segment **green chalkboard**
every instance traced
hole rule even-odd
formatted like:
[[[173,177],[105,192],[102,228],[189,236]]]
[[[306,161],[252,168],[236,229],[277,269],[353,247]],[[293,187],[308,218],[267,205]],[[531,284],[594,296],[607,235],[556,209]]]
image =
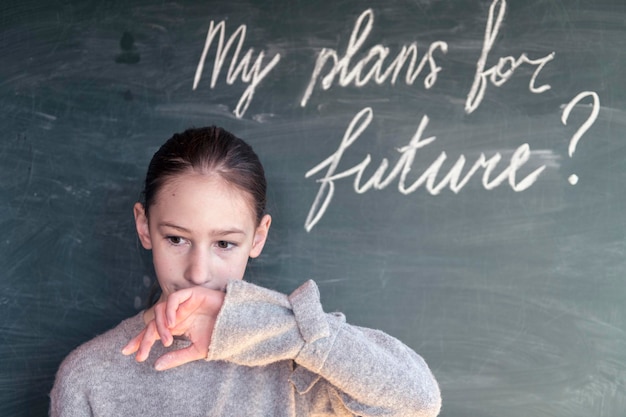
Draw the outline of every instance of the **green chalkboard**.
[[[60,361],[75,347],[141,309],[154,279],[149,256],[139,245],[133,229],[132,204],[138,199],[147,163],[158,146],[172,134],[192,126],[220,125],[251,143],[266,166],[273,226],[264,254],[250,265],[248,280],[288,293],[309,277],[318,281],[326,310],[343,310],[351,323],[381,329],[403,340],[426,359],[443,388],[443,417],[622,417],[626,408],[626,82],[626,4],[621,0],[569,1],[544,0],[200,1],[10,1],[0,4],[0,416],[46,415],[53,378]]]

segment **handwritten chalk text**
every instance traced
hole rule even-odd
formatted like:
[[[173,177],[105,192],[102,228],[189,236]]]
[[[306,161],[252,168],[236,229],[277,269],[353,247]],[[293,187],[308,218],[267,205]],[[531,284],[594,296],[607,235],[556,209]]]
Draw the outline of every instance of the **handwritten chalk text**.
[[[394,59],[385,67],[385,62],[390,53],[390,48],[378,44],[370,48],[366,56],[352,65],[353,58],[360,50],[373,28],[374,16],[372,9],[367,9],[359,16],[351,34],[345,54],[340,58],[336,49],[324,48],[319,52],[311,78],[300,103],[302,107],[305,107],[327,63],[332,63],[332,69],[321,79],[321,86],[324,91],[331,88],[338,74],[339,77],[339,85],[345,87],[353,83],[356,87],[362,87],[372,80],[379,85],[389,81],[394,86],[408,60],[408,65],[405,70],[405,81],[406,85],[412,85],[428,64],[429,72],[424,79],[424,86],[427,90],[434,85],[437,79],[437,75],[441,68],[435,61],[434,54],[438,49],[445,54],[448,49],[447,43],[440,41],[432,43],[417,66],[418,54],[418,47],[416,42],[403,46]]]
[[[476,71],[472,86],[467,98],[465,106],[465,110],[468,115],[478,108],[483,99],[489,80],[495,87],[500,87],[512,77],[516,69],[524,63],[536,66],[536,68],[529,83],[529,90],[533,93],[538,94],[550,89],[550,85],[546,84],[538,87],[535,86],[536,79],[540,72],[546,64],[554,58],[554,52],[547,55],[542,58],[534,60],[530,59],[523,52],[516,60],[513,56],[508,56],[499,58],[498,63],[485,71],[486,61],[495,41],[504,18],[506,7],[506,0],[494,0],[490,7],[485,33],[482,51],[476,65]],[[494,12],[499,5],[498,12],[494,23]]]
[[[415,134],[407,145],[396,150],[401,154],[395,165],[389,170],[389,162],[387,158],[383,159],[371,178],[363,183],[364,172],[372,160],[370,153],[359,164],[340,172],[336,172],[344,154],[366,129],[373,119],[373,110],[367,106],[353,118],[346,131],[337,150],[330,156],[307,172],[304,177],[308,178],[327,168],[326,173],[322,178],[316,180],[320,185],[318,192],[308,214],[304,227],[309,232],[321,219],[333,198],[336,180],[354,176],[353,188],[355,192],[361,194],[373,189],[382,190],[398,178],[398,191],[405,195],[411,194],[423,186],[430,195],[439,194],[446,186],[455,193],[459,192],[479,169],[483,169],[482,184],[486,190],[492,190],[508,180],[509,186],[516,192],[522,191],[531,186],[545,169],[545,164],[521,179],[517,178],[517,171],[525,165],[530,158],[531,153],[529,145],[525,143],[519,146],[513,153],[507,165],[497,175],[495,172],[503,156],[498,152],[489,158],[482,152],[468,170],[463,174],[467,158],[461,154],[450,170],[441,179],[437,179],[447,156],[445,152],[441,152],[438,158],[423,171],[413,183],[407,184],[409,174],[413,168],[413,164],[417,151],[435,141],[435,135],[424,139],[424,134],[429,121],[428,116],[424,115]]]
[[[436,136],[426,135],[430,117],[423,115],[415,133],[405,146],[396,149],[400,155],[393,165],[387,158],[382,158],[372,174],[372,157],[369,153],[356,165],[344,167],[356,151],[350,148],[369,126],[374,116],[372,108],[366,107],[357,113],[350,122],[337,149],[329,156],[305,173],[305,179],[321,174],[315,181],[320,185],[305,222],[305,230],[310,231],[321,220],[332,201],[338,181],[352,178],[354,192],[362,194],[372,190],[382,190],[397,181],[397,190],[406,196],[422,188],[431,195],[436,195],[446,189],[458,194],[475,176],[481,176],[480,183],[485,190],[492,190],[506,183],[515,192],[526,190],[536,182],[546,167],[530,168],[526,165],[533,154],[527,142],[507,150],[505,157],[498,151],[488,156],[483,152],[469,160],[464,154],[446,164],[448,157],[445,151],[440,152],[436,159],[418,170],[417,153],[436,141]],[[374,26],[374,9],[366,9],[359,15],[353,27],[344,52],[327,47],[320,50],[300,103],[305,108],[316,89],[329,90],[334,86],[362,88],[370,83],[394,85],[401,83],[411,87],[422,77],[425,90],[434,87],[442,71],[441,56],[448,54],[448,43],[439,40],[420,50],[416,41],[405,44],[393,55],[390,48],[369,38]],[[237,119],[244,116],[260,84],[277,65],[281,59],[280,53],[267,58],[265,49],[257,53],[251,48],[243,52],[247,29],[243,24],[227,38],[225,21],[211,21],[193,83],[193,91],[198,88],[211,47],[215,49],[210,88],[214,89],[224,70],[226,84],[231,85],[238,81],[247,85],[234,110]],[[530,67],[533,72],[528,83],[528,91],[533,94],[540,94],[553,88],[547,83],[538,83],[538,77],[555,56],[555,51],[533,60],[525,53],[495,57],[492,51],[503,24],[507,8],[507,0],[491,0],[481,50],[477,54],[472,83],[464,102],[464,112],[469,115],[479,108],[489,88],[500,88],[515,75],[520,67]],[[595,121],[600,110],[600,100],[595,92],[587,91],[580,94],[565,107],[562,117],[563,124],[567,124],[569,113],[584,97],[593,97],[592,112],[570,141],[570,158],[579,139]],[[571,175],[570,184],[576,184],[577,176]],[[373,45],[368,49],[363,45]]]
[[[246,26],[241,24],[225,43],[225,21],[221,21],[216,25],[211,20],[200,60],[197,67],[194,79],[193,90],[197,88],[202,76],[205,62],[209,50],[217,35],[218,39],[210,86],[211,90],[215,87],[225,61],[235,42],[237,43],[233,53],[226,77],[227,84],[232,85],[240,77],[243,82],[249,84],[237,104],[234,113],[238,118],[242,117],[248,108],[258,85],[278,63],[280,59],[280,54],[276,54],[264,67],[263,62],[266,52],[260,51],[252,65],[254,51],[251,47],[241,59],[240,55],[246,36]]]

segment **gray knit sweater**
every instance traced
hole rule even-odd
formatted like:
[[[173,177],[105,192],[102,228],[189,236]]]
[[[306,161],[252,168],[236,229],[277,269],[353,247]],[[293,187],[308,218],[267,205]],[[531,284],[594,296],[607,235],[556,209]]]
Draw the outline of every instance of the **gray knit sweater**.
[[[266,417],[297,416],[365,416],[432,417],[438,414],[441,403],[439,388],[428,367],[421,357],[399,341],[379,331],[347,325],[342,314],[323,313],[316,284],[310,280],[288,296],[241,281],[231,281],[227,288],[227,294],[213,332],[208,361],[197,361],[163,372],[154,371],[153,362],[166,351],[180,348],[188,342],[179,339],[167,350],[157,341],[147,362],[139,363],[121,353],[122,347],[145,327],[141,314],[124,321],[116,327],[79,347],[67,357],[60,367],[51,395],[50,417],[74,417],[231,416],[235,417],[256,416]]]

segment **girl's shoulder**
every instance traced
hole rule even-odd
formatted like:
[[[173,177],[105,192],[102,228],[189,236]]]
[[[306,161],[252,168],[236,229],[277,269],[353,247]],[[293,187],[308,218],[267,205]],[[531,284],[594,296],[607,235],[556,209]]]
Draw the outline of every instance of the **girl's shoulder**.
[[[77,372],[91,372],[115,363],[124,357],[121,352],[122,348],[127,344],[129,340],[141,331],[145,326],[143,320],[143,312],[124,320],[113,328],[99,335],[77,347],[64,359],[59,368],[57,377]]]

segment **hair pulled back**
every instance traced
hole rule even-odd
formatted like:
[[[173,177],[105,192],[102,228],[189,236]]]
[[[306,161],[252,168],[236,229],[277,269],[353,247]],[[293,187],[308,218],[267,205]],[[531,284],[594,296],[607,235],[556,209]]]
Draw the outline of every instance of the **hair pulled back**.
[[[145,180],[143,195],[146,214],[154,203],[158,193],[167,180],[188,171],[193,171],[205,174],[218,174],[229,183],[250,194],[257,223],[259,223],[265,213],[266,199],[266,181],[263,167],[257,155],[247,143],[222,128],[212,126],[201,128],[194,128],[175,134],[160,147],[150,162]]]

